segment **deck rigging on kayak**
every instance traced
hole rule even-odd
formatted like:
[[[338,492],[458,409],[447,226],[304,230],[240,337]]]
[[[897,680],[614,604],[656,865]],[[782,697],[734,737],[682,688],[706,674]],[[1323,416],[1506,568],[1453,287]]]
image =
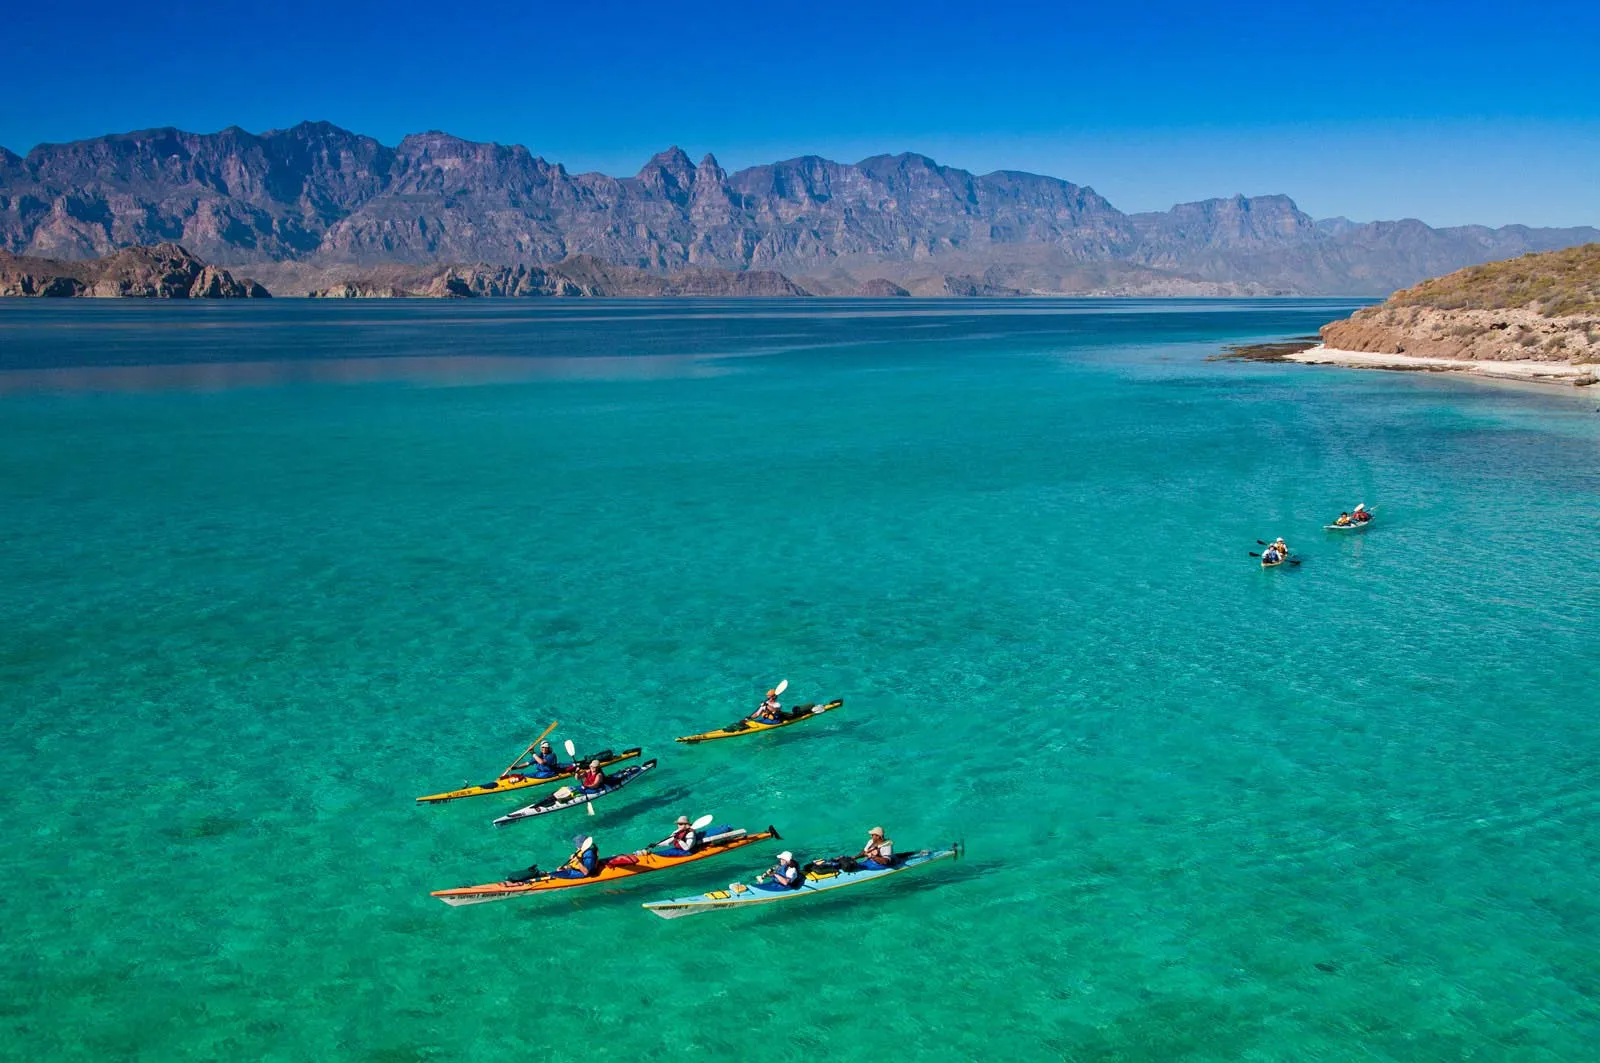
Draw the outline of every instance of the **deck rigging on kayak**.
[[[802,704],[788,710],[783,709],[776,699],[788,687],[785,679],[767,693],[767,699],[750,715],[722,728],[693,735],[679,737],[675,741],[690,744],[754,734],[792,725],[841,707],[844,700],[836,699],[825,704]]]
[[[576,756],[574,744],[569,740],[565,744],[570,760],[564,764],[542,756],[541,744],[548,746],[543,740],[559,725],[554,722],[502,772],[494,780],[478,785],[468,785],[456,790],[416,797],[418,803],[440,803],[464,798],[505,792],[528,787],[545,785],[573,778],[589,761],[598,761],[601,768],[638,757],[643,750],[639,746],[617,752],[607,749],[582,757]]]
[[[774,868],[750,884],[732,883],[726,890],[715,890],[701,895],[644,903],[643,908],[662,918],[670,919],[724,909],[756,906],[796,899],[880,879],[942,859],[959,857],[963,845],[957,841],[944,849],[920,851],[893,857],[887,866],[870,866],[849,856],[814,860],[798,870],[798,882],[790,885],[778,880],[778,869],[793,864],[791,853],[783,853]]]
[[[564,786],[545,798],[493,820],[496,827],[582,805],[592,810],[594,801],[620,789],[655,767],[658,762],[653,758],[638,765],[632,765],[609,777],[601,788],[594,790]]]
[[[499,882],[434,891],[430,894],[452,907],[505,900],[529,894],[576,888],[603,883],[618,883],[637,876],[696,862],[770,839],[781,838],[774,827],[752,834],[743,829],[719,825],[708,830],[697,849],[687,853],[659,853],[646,849],[605,858],[596,856],[592,837],[580,839],[576,852],[562,867],[552,872],[542,872],[535,866]],[[696,821],[695,831],[707,826],[713,817],[707,815]]]

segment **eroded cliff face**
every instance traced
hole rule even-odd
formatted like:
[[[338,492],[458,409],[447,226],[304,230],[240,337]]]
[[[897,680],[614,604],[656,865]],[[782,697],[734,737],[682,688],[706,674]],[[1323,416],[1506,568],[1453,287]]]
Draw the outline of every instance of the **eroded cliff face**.
[[[811,294],[782,275],[771,271],[731,271],[691,267],[666,274],[606,264],[588,256],[576,256],[551,266],[448,266],[410,272],[386,270],[375,276],[348,280],[308,293],[315,298],[401,298],[650,297],[673,296],[725,297],[793,297]]]
[[[1549,317],[1527,308],[1479,309],[1449,309],[1380,306],[1361,310],[1347,319],[1324,326],[1319,332],[1325,346],[1339,350],[1480,361],[1600,362],[1600,316],[1587,314]]]
[[[235,279],[229,271],[206,264],[177,244],[165,243],[149,247],[128,247],[103,258],[70,262],[18,256],[0,250],[0,296],[61,297],[122,297],[178,299],[264,298],[270,295],[265,288],[249,278]]]
[[[24,157],[0,149],[0,249],[70,261],[105,255],[121,246],[177,241],[209,261],[251,268],[292,263],[317,271],[480,262],[547,267],[584,254],[612,265],[662,273],[689,268],[777,271],[843,294],[879,278],[922,296],[959,290],[1111,294],[1378,294],[1463,265],[1600,239],[1596,229],[1432,228],[1414,220],[1387,222],[1314,221],[1285,196],[1215,198],[1146,214],[1124,214],[1087,186],[1012,170],[979,175],[913,153],[873,156],[851,165],[809,155],[728,173],[708,154],[697,165],[678,147],[658,153],[630,178],[571,172],[518,146],[466,141],[441,132],[412,134],[393,147],[322,122],[256,134],[232,127],[210,135],[157,129],[34,148]]]

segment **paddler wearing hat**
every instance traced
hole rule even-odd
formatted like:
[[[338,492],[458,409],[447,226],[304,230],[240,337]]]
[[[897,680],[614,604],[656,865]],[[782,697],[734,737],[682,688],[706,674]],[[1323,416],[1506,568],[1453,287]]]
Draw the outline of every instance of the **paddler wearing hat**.
[[[751,715],[749,718],[757,722],[768,723],[776,723],[781,721],[781,706],[776,689],[770,689],[766,694],[766,698]]]
[[[868,841],[856,858],[863,861],[869,869],[888,869],[892,864],[894,852],[892,840],[887,838],[881,826],[874,826],[869,832]]]
[[[661,856],[687,856],[700,847],[701,841],[700,833],[694,829],[689,818],[685,815],[680,815],[677,819],[673,832],[666,838],[648,847]]]
[[[792,852],[786,851],[778,854],[776,864],[757,879],[758,883],[769,879],[772,885],[768,888],[794,889],[801,885],[803,878],[801,870],[795,861]]]
[[[586,793],[594,793],[604,788],[609,782],[598,759],[592,759],[578,780],[582,791]]]
[[[575,852],[561,867],[552,872],[553,876],[564,878],[582,878],[593,877],[599,873],[600,866],[598,854],[592,837],[580,835],[574,837]]]

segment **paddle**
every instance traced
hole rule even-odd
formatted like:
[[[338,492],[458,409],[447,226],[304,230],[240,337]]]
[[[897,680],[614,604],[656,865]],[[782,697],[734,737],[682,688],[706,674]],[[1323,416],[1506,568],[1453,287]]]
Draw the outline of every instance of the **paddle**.
[[[705,814],[696,819],[690,824],[691,830],[697,831],[702,830],[712,822],[714,818],[714,814]],[[665,839],[661,842],[653,843],[641,850],[641,854],[651,851],[657,846],[662,844],[668,839]]]
[[[543,739],[549,735],[558,725],[560,721],[555,721],[543,732],[520,754],[514,760],[512,764],[497,777],[504,778],[519,767],[523,758],[533,751]]]
[[[575,777],[579,774],[580,767],[576,761],[575,744],[570,738],[564,742],[565,750],[572,761],[573,773]],[[586,811],[589,816],[595,815],[592,800],[585,802]]]

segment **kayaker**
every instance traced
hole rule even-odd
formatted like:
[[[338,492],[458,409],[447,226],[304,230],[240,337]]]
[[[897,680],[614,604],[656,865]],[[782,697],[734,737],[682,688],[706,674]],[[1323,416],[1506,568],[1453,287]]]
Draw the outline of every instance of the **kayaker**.
[[[1364,523],[1370,521],[1372,518],[1371,512],[1359,509],[1351,516],[1354,523]]]
[[[580,878],[593,877],[598,874],[600,867],[599,858],[592,837],[582,837],[575,840],[577,848],[568,861],[552,873],[555,877],[570,878]]]
[[[1279,536],[1272,545],[1272,548],[1278,552],[1281,557],[1287,557],[1289,550],[1283,538]]]
[[[595,759],[590,761],[579,779],[580,788],[586,793],[598,792],[610,782],[604,773],[599,760]]]
[[[778,699],[777,691],[773,689],[767,692],[766,698],[749,718],[758,722],[769,723],[781,722],[781,704]]]
[[[792,852],[786,851],[777,855],[777,863],[760,877],[757,881],[769,880],[776,887],[784,889],[796,889],[803,880],[801,869],[796,863]]]
[[[1352,518],[1348,512],[1342,512],[1334,523],[1337,526],[1347,526],[1352,522]]]
[[[863,861],[869,869],[885,869],[891,866],[894,852],[892,840],[886,838],[882,827],[874,827],[869,832],[868,841],[856,858]]]
[[[1261,555],[1263,564],[1273,564],[1283,560],[1283,555],[1279,553],[1275,546],[1268,546]]]
[[[559,773],[559,764],[557,755],[553,750],[550,742],[546,741],[540,743],[538,751],[534,755],[531,761],[532,773],[535,777],[549,777]]]
[[[680,815],[677,819],[674,831],[666,838],[650,846],[650,850],[657,850],[660,856],[681,856],[688,855],[699,848],[701,840],[699,833],[693,829],[691,822],[686,815]]]

